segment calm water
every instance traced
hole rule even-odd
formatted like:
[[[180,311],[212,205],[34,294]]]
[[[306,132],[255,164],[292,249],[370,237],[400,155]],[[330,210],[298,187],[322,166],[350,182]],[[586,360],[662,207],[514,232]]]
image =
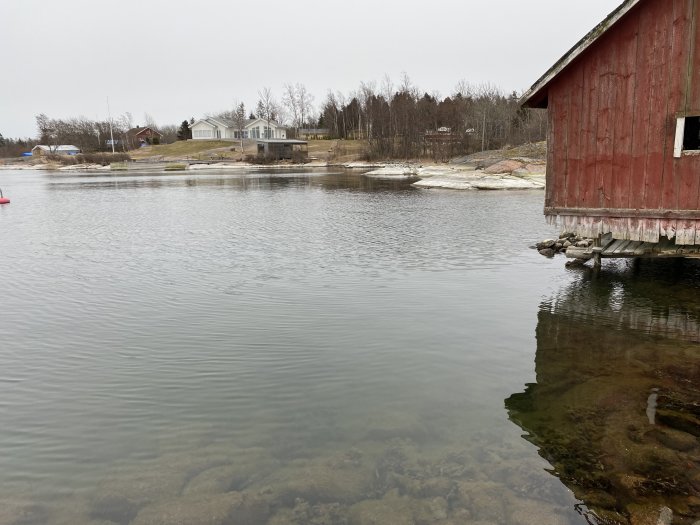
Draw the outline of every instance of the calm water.
[[[415,190],[404,182],[383,182],[348,173],[243,173],[79,175],[0,171],[0,186],[13,203],[0,209],[0,525],[39,524],[317,524],[552,524],[621,523],[671,507],[676,524],[700,519],[698,431],[700,272],[694,264],[619,264],[601,274],[563,269],[564,259],[546,260],[527,245],[556,233],[542,219],[542,192],[468,193]]]

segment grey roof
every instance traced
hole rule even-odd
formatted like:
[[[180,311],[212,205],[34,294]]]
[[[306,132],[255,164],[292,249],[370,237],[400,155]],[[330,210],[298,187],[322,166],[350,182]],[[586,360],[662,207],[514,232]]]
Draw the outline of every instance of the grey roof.
[[[190,125],[190,127],[200,122],[206,122],[213,126],[216,123],[221,124],[228,128],[237,128],[237,124],[231,119],[219,117],[206,117],[204,118],[198,119],[195,123]],[[246,119],[244,125],[245,128],[250,124],[254,122],[259,120],[266,121],[266,119],[258,118],[253,119]],[[284,128],[281,124],[271,119],[270,123],[279,128]]]
[[[300,145],[304,145],[308,144],[308,141],[293,139],[259,139],[255,140],[259,143],[278,144]]]
[[[42,145],[38,145],[33,148],[34,149],[38,148],[44,151],[54,152],[63,151],[80,151],[80,148],[73,145],[60,145],[56,146]]]

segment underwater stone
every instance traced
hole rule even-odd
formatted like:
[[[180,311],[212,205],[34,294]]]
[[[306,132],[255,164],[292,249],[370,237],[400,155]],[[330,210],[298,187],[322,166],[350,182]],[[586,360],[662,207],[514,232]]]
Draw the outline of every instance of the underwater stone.
[[[656,429],[649,431],[646,435],[653,438],[660,443],[667,447],[677,451],[686,452],[696,449],[699,445],[698,438],[685,432],[672,429]]]
[[[38,504],[27,502],[16,502],[2,500],[0,507],[0,524],[5,525],[27,525],[42,524],[47,522],[49,515],[46,508]]]
[[[656,417],[657,422],[672,428],[689,433],[697,437],[700,437],[700,420],[691,414],[667,409],[657,408]]]
[[[565,515],[562,508],[557,507],[547,502],[521,498],[508,498],[506,506],[510,514],[510,518],[508,522],[511,525],[540,525],[545,523],[548,525],[569,525],[569,520]]]
[[[463,481],[458,483],[457,500],[457,505],[463,508],[469,509],[474,518],[499,523],[506,523],[506,518],[505,499],[509,492],[504,486],[491,482],[477,482]]]
[[[321,458],[310,460],[296,460],[275,472],[274,477],[267,481],[263,488],[274,496],[275,502],[284,506],[292,506],[299,497],[314,504],[321,503],[354,503],[361,500],[372,484],[372,473],[370,468],[359,466],[344,462],[342,456],[335,458]]]
[[[351,525],[415,525],[412,512],[409,507],[411,503],[410,498],[399,496],[398,491],[392,490],[385,495],[381,500],[366,500],[352,506],[349,513]]]
[[[230,458],[230,463],[206,469],[189,480],[183,490],[183,495],[204,494],[215,494],[242,490],[248,484],[256,479],[260,479],[279,467],[279,463],[273,459],[264,451],[256,448],[256,449],[236,451],[235,457]]]
[[[239,493],[231,493],[217,495],[179,498],[171,501],[158,503],[147,507],[141,510],[133,521],[131,525],[255,525],[266,522],[269,512],[269,506],[266,501]]]

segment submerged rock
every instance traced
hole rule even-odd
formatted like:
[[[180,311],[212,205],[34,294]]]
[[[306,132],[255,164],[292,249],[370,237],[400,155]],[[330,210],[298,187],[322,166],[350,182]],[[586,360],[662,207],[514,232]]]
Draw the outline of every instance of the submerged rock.
[[[218,466],[205,470],[188,481],[182,491],[183,495],[209,494],[209,495],[241,490],[256,479],[260,479],[279,467],[279,463],[271,458],[263,449],[243,449],[236,452],[236,456],[230,458],[231,463]]]
[[[266,522],[269,513],[269,505],[265,500],[238,493],[223,494],[208,496],[184,497],[165,502],[159,503],[143,508],[130,525],[255,525]]]
[[[274,472],[273,476],[263,482],[260,488],[273,496],[274,503],[284,506],[291,506],[298,499],[306,500],[313,504],[324,503],[354,503],[361,500],[371,487],[373,474],[370,468],[352,461],[347,461],[343,454],[330,458],[318,458],[310,460],[296,460],[284,467]]]
[[[356,504],[351,507],[349,513],[349,523],[352,525],[415,525],[410,498],[404,496],[400,496],[397,491],[391,491],[384,496],[381,500],[366,500]]]
[[[17,501],[0,499],[0,524],[5,525],[30,525],[46,523],[49,517],[48,509],[43,506],[32,502],[19,500]]]
[[[150,461],[145,461],[127,468],[119,468],[114,470],[98,484],[90,500],[90,514],[92,518],[108,520],[121,524],[129,523],[136,515],[141,508],[156,502],[173,499],[179,495],[188,481],[204,471],[229,462],[229,457],[222,453],[181,454],[169,454]]]

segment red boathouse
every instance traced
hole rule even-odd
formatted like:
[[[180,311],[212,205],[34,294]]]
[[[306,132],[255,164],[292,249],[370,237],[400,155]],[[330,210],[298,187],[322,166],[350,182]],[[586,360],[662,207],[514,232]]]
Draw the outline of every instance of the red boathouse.
[[[566,230],[598,239],[609,233],[613,239],[665,245],[683,245],[695,252],[694,245],[700,245],[700,0],[627,0],[585,37],[542,77],[523,97],[523,106],[548,109],[549,119],[547,180],[545,215]]]

